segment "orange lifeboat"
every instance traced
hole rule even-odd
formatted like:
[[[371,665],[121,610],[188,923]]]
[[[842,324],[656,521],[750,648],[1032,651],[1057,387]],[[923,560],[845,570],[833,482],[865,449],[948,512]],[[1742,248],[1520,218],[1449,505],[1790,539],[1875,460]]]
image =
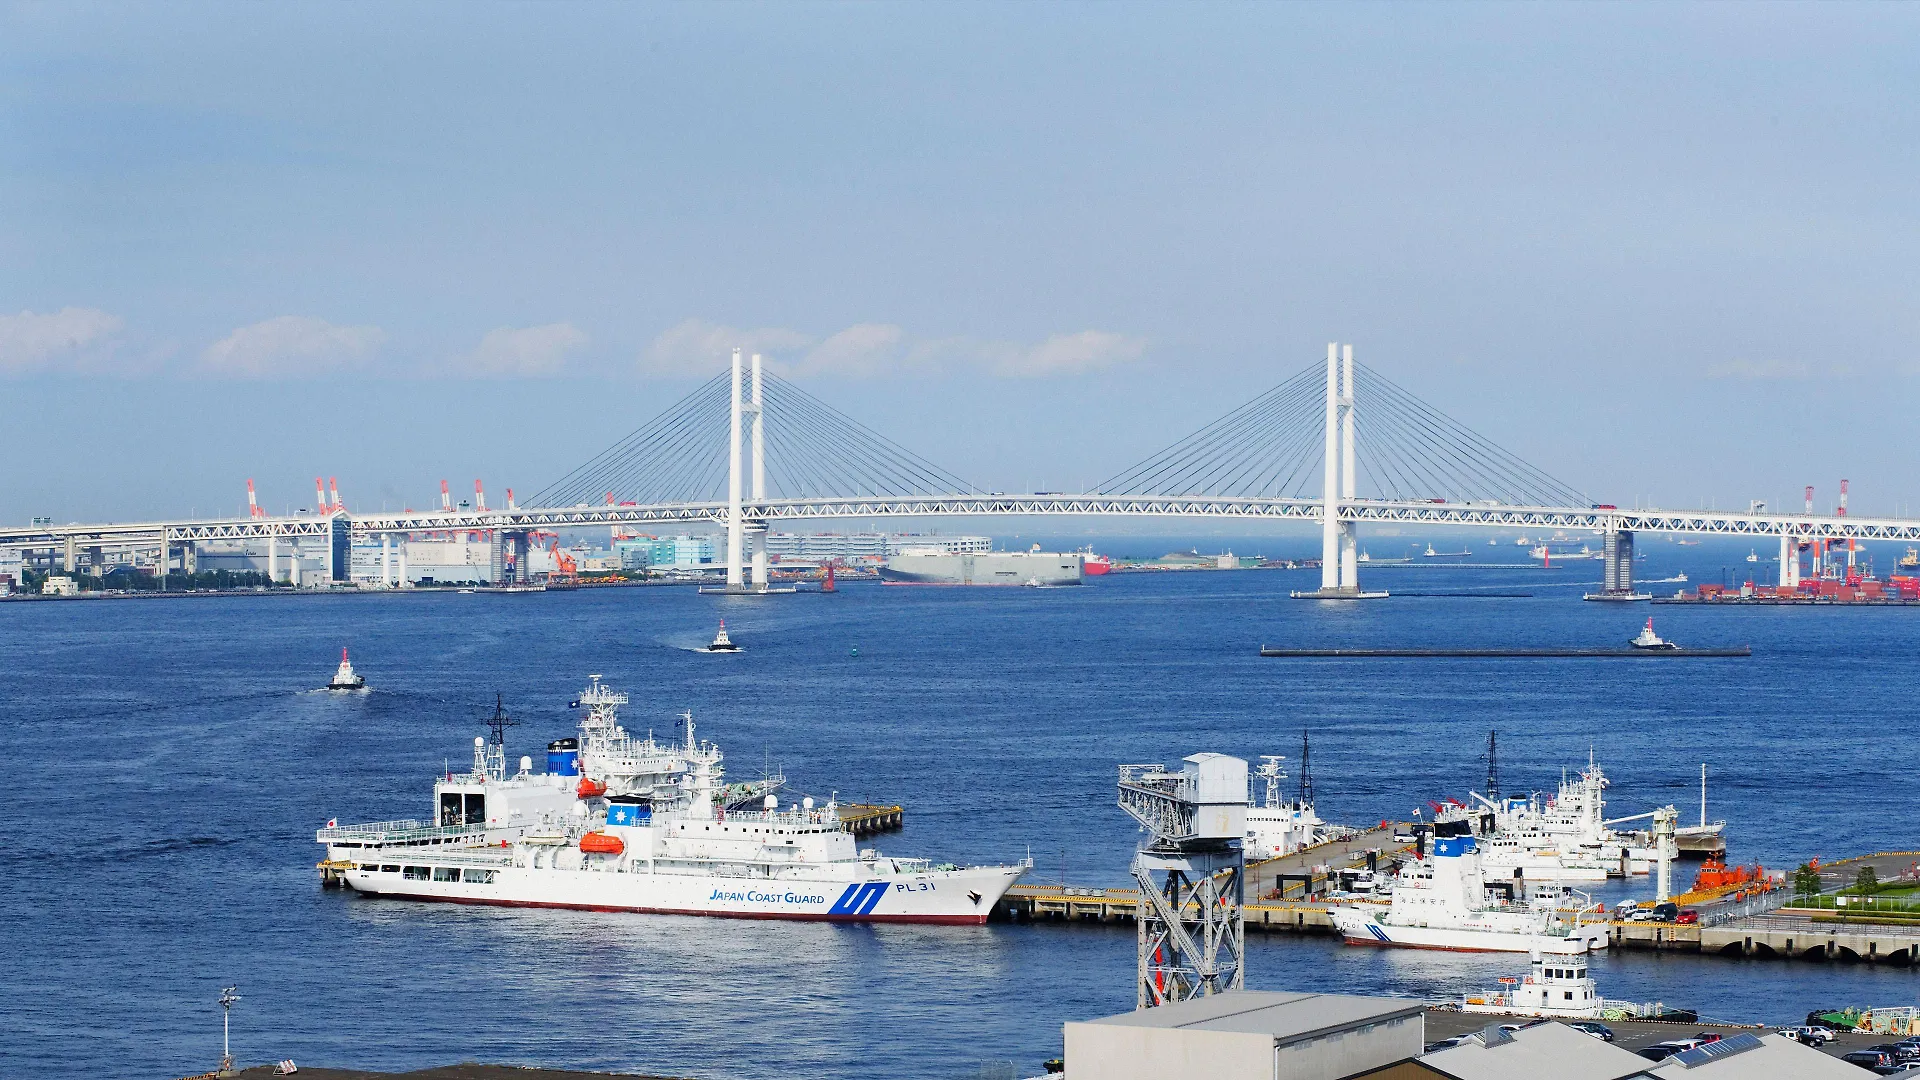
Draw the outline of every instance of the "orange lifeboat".
[[[620,837],[602,832],[590,832],[582,835],[578,846],[583,853],[619,855],[624,851],[624,843]]]
[[[577,796],[581,798],[589,798],[604,795],[608,787],[604,782],[596,781],[584,775],[579,782],[576,789]]]

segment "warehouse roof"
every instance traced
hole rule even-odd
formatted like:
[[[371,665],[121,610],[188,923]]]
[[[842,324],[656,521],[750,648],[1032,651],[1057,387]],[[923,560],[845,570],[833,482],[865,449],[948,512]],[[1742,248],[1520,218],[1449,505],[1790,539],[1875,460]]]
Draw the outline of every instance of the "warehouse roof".
[[[1610,1045],[1563,1024],[1541,1022],[1507,1034],[1496,1025],[1458,1045],[1420,1056],[1419,1062],[1458,1080],[1541,1080],[1544,1076],[1560,1080],[1620,1080],[1647,1075],[1652,1063],[1638,1055]]]
[[[1860,1068],[1780,1034],[1757,1037],[1748,1033],[1740,1033],[1670,1058],[1649,1070],[1649,1075],[1667,1080],[1723,1080],[1736,1077],[1740,1080],[1818,1080],[1824,1076],[1844,1080],[1860,1076]]]
[[[1372,1024],[1424,1014],[1427,1005],[1417,1001],[1349,995],[1240,990],[1227,992],[1095,1020],[1088,1023],[1105,1025],[1223,1031],[1272,1035],[1277,1046]]]

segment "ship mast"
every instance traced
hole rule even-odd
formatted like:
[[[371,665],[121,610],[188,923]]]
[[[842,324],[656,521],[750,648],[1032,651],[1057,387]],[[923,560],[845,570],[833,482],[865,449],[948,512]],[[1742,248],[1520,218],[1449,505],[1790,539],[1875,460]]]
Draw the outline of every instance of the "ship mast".
[[[1299,804],[1302,809],[1313,806],[1314,794],[1310,768],[1310,750],[1308,734],[1303,730],[1299,782]]]
[[[1500,800],[1497,764],[1497,732],[1490,730],[1485,760],[1488,768],[1485,795],[1489,801],[1497,804]]]

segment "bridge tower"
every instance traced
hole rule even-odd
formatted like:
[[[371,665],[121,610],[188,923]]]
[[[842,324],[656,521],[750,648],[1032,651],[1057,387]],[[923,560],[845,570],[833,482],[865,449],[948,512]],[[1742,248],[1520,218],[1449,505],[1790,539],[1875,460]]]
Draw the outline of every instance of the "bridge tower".
[[[771,589],[766,541],[768,525],[764,519],[747,519],[746,500],[761,506],[766,498],[763,356],[756,353],[751,356],[750,382],[743,386],[747,375],[740,348],[733,349],[730,382],[728,503],[726,521],[726,594],[793,592],[793,588]]]
[[[1118,805],[1138,821],[1149,835],[1136,852],[1132,868],[1141,896],[1136,913],[1137,949],[1137,1007],[1146,1008],[1244,987],[1243,850],[1249,774],[1244,759],[1202,752],[1185,758],[1179,771],[1169,771],[1158,765],[1124,765],[1119,768]]]
[[[1355,395],[1353,350],[1351,345],[1327,344],[1323,503],[1321,509],[1322,539],[1322,582],[1319,591],[1292,593],[1295,598],[1336,599],[1384,598],[1385,592],[1361,592],[1358,583],[1357,521],[1341,519],[1341,508],[1357,499],[1357,473],[1355,443]]]

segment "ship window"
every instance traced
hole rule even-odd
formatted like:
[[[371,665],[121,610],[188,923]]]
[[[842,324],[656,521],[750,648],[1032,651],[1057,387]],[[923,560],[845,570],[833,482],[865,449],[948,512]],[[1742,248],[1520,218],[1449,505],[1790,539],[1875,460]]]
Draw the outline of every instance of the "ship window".
[[[402,875],[408,880],[430,880],[430,868],[421,866],[406,866]]]
[[[1564,996],[1566,1001],[1572,1001],[1574,997],[1573,993],[1569,991],[1570,992],[1566,992]]]
[[[378,871],[379,867],[378,864],[359,864],[358,869],[365,871]]]
[[[468,883],[487,883],[492,880],[493,872],[475,869],[466,869],[463,874],[464,881]]]
[[[402,868],[396,864],[389,864],[380,866],[381,872],[388,873],[398,873]]]
[[[459,878],[459,872],[458,868],[436,867],[433,871],[433,880],[437,882],[457,882]]]

